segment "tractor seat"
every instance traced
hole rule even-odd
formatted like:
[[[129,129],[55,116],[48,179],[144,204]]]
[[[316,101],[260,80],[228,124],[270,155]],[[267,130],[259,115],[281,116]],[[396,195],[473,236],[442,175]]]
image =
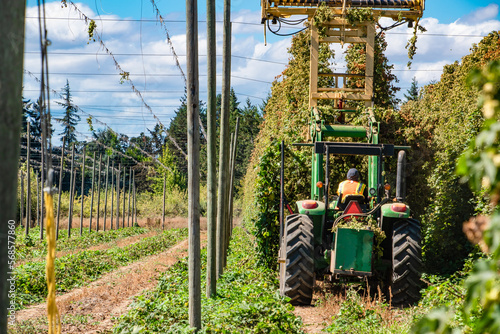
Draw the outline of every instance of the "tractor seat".
[[[339,202],[338,203],[337,205],[339,209],[343,211],[351,201],[357,201],[360,205],[363,210],[367,207],[364,205],[365,199],[366,198],[362,195],[347,195],[344,197],[344,201],[343,203]]]

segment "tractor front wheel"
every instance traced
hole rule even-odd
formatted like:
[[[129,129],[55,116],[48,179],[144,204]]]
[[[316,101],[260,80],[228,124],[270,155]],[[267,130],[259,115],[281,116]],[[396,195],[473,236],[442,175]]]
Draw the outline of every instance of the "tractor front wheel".
[[[314,239],[313,222],[307,215],[297,214],[287,216],[283,237],[281,241],[280,256],[280,295],[290,297],[292,305],[310,305],[312,298],[314,282],[314,252],[313,243]]]
[[[395,222],[393,226],[392,245],[392,272],[390,285],[392,298],[391,299],[393,305],[403,307],[408,306],[416,302],[420,299],[420,295],[421,283],[420,278],[422,270],[420,225],[418,221],[413,219],[407,219]]]

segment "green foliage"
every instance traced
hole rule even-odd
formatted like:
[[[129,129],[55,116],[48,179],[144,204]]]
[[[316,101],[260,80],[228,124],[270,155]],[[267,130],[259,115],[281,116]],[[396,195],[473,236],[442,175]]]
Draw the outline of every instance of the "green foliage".
[[[412,61],[416,53],[417,47],[416,48],[417,36],[417,32],[422,32],[422,33],[427,31],[427,29],[419,24],[419,20],[416,20],[418,21],[414,23],[414,28],[412,37],[408,41],[405,47],[408,51],[408,56],[409,60],[407,64],[408,68],[411,68]]]
[[[163,196],[160,192],[156,194],[147,192],[143,192],[137,195],[137,212],[138,216],[147,217],[161,217],[163,208]],[[166,193],[165,204],[165,212],[168,217],[187,217],[188,210],[187,205],[188,200],[187,195],[187,191],[178,188],[174,188]],[[203,192],[204,186],[200,190],[200,198],[201,210],[205,212],[206,204],[206,199]]]
[[[253,211],[254,216],[252,218],[255,223],[252,230],[257,237],[257,250],[261,255],[261,261],[271,268],[275,268],[276,264],[276,255],[279,248],[279,220],[280,176],[280,150],[278,142],[273,142],[266,149],[259,162],[259,168],[255,184],[256,202]],[[308,197],[309,188],[308,179],[310,171],[309,163],[310,155],[308,151],[292,151],[287,149],[285,155],[286,156],[285,163],[286,167],[285,171],[285,175],[287,194],[287,201],[292,205],[297,199]]]
[[[404,94],[404,98],[405,97],[407,101],[406,102],[410,101],[414,101],[418,100],[419,94],[418,81],[417,83],[416,77],[413,77],[412,82],[410,87],[407,91],[407,94]]]
[[[165,188],[167,192],[171,192],[177,189],[183,189],[186,181],[186,177],[180,173],[176,166],[174,162],[174,157],[169,148],[167,144],[163,148],[162,154],[159,158],[160,164],[155,164],[155,169],[156,175],[151,176],[151,180],[153,181],[152,188],[155,194],[159,195],[163,195],[164,180],[165,178]]]
[[[160,235],[143,239],[136,243],[121,248],[115,247],[105,250],[86,250],[55,259],[56,287],[58,292],[64,292],[98,279],[102,274],[146,256],[159,253],[170,247],[187,236],[187,229],[173,229],[164,232]],[[14,300],[17,309],[23,308],[30,304],[42,302],[47,294],[47,287],[45,273],[46,260],[39,262],[28,262],[15,268],[16,282],[16,293]]]
[[[332,323],[325,330],[326,332],[340,334],[361,333],[371,334],[396,333],[398,334],[406,332],[406,325],[404,321],[394,324],[387,315],[389,311],[389,305],[379,300],[370,300],[370,298],[362,298],[356,288],[350,287],[346,293],[345,299],[342,303],[338,312],[332,318]]]
[[[374,22],[373,11],[371,8],[348,8],[346,14],[346,18],[349,24],[353,24],[354,25],[358,22]]]
[[[95,34],[97,26],[95,21],[94,20],[90,20],[88,28],[89,42],[87,42],[87,44],[91,41],[95,42],[94,34]]]
[[[374,85],[373,89],[374,97],[374,105],[385,108],[394,107],[399,101],[395,96],[400,89],[393,84],[399,82],[396,76],[391,72],[394,68],[394,65],[390,65],[388,60],[384,53],[387,47],[384,33],[380,33],[375,37],[374,70]],[[353,74],[365,74],[366,64],[366,52],[364,44],[350,44],[345,52],[345,56],[347,64],[347,72]],[[346,85],[351,88],[360,88],[365,86],[364,77],[355,79],[350,77]]]
[[[73,238],[67,238],[66,230],[60,231],[59,238],[57,242],[57,251],[67,251],[83,249],[99,244],[112,242],[121,239],[132,236],[146,233],[149,230],[139,227],[132,227],[123,229],[87,233],[87,229],[82,236],[76,236],[79,232],[79,228],[72,229]],[[36,258],[40,258],[47,255],[47,239],[39,240],[39,227],[30,228],[30,233],[26,236],[24,229],[20,228],[16,229],[16,260],[31,261]]]
[[[469,141],[469,147],[459,159],[457,173],[470,180],[471,187],[478,192],[482,187],[488,192],[491,204],[495,209],[490,217],[484,218],[489,226],[485,229],[480,245],[490,256],[476,261],[470,274],[465,281],[466,294],[463,303],[463,315],[465,326],[454,327],[451,320],[455,313],[451,310],[444,308],[433,311],[422,319],[415,328],[414,333],[425,333],[429,332],[444,333],[459,333],[463,332],[484,333],[500,333],[500,209],[497,205],[500,197],[500,179],[498,175],[500,164],[495,163],[495,157],[498,151],[500,129],[498,120],[500,116],[500,61],[493,61],[481,70],[473,70],[468,81],[479,86],[482,90],[481,98],[479,99],[485,120],[481,130],[474,140]],[[469,224],[476,224],[475,229],[484,230],[483,226],[477,225],[478,219],[472,219]]]
[[[463,261],[473,247],[467,241],[461,229],[461,224],[477,211],[486,210],[481,193],[473,193],[466,185],[459,182],[459,178],[455,172],[457,160],[467,147],[472,138],[477,134],[483,122],[482,110],[475,104],[479,97],[478,87],[467,85],[467,79],[471,70],[483,66],[486,59],[500,58],[498,50],[500,34],[494,31],[472,48],[470,54],[462,58],[461,62],[447,65],[443,69],[441,80],[423,87],[418,100],[410,101],[403,105],[397,117],[392,117],[401,144],[412,145],[412,150],[408,152],[407,177],[408,200],[415,215],[421,219],[423,236],[423,254],[427,269],[433,272],[454,272],[462,266]]]
[[[273,273],[264,267],[258,265],[251,238],[240,228],[235,228],[233,232],[225,273],[218,279],[217,294],[216,298],[206,298],[204,292],[201,297],[202,307],[202,329],[197,333],[301,333],[301,320],[292,314],[293,307],[276,293],[277,283]],[[114,333],[194,333],[193,329],[189,328],[188,313],[188,301],[189,297],[188,282],[188,270],[187,257],[168,269],[159,279],[156,289],[138,297],[132,305],[132,309],[119,319],[114,329]],[[202,250],[202,281],[201,291],[205,291],[206,251]]]

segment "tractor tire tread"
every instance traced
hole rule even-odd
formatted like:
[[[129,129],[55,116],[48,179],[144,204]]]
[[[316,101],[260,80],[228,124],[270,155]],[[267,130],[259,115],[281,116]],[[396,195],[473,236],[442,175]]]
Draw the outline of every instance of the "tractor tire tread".
[[[420,297],[420,290],[422,286],[420,277],[423,267],[421,256],[421,248],[420,244],[421,238],[419,221],[412,219],[406,219],[394,223],[393,231],[392,262],[391,289],[391,301],[394,306],[404,307],[412,304],[418,301]]]
[[[313,246],[314,236],[313,231],[314,227],[311,219],[305,215],[296,214],[288,216],[286,220],[286,225],[281,247],[286,248],[286,262],[280,270],[280,291],[281,295],[289,297],[292,305],[308,305],[311,303],[314,283],[314,251]]]

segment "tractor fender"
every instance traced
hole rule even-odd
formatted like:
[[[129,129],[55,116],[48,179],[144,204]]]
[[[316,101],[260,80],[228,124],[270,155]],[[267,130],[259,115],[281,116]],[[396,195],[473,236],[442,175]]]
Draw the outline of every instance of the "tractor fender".
[[[403,203],[393,202],[395,203],[389,203],[382,205],[381,210],[381,214],[383,218],[387,217],[388,218],[394,218],[405,219],[410,217],[410,210],[409,206]]]
[[[324,215],[326,211],[325,209],[325,205],[323,202],[314,200],[302,200],[296,202],[299,214],[303,214],[311,216],[320,216]]]

